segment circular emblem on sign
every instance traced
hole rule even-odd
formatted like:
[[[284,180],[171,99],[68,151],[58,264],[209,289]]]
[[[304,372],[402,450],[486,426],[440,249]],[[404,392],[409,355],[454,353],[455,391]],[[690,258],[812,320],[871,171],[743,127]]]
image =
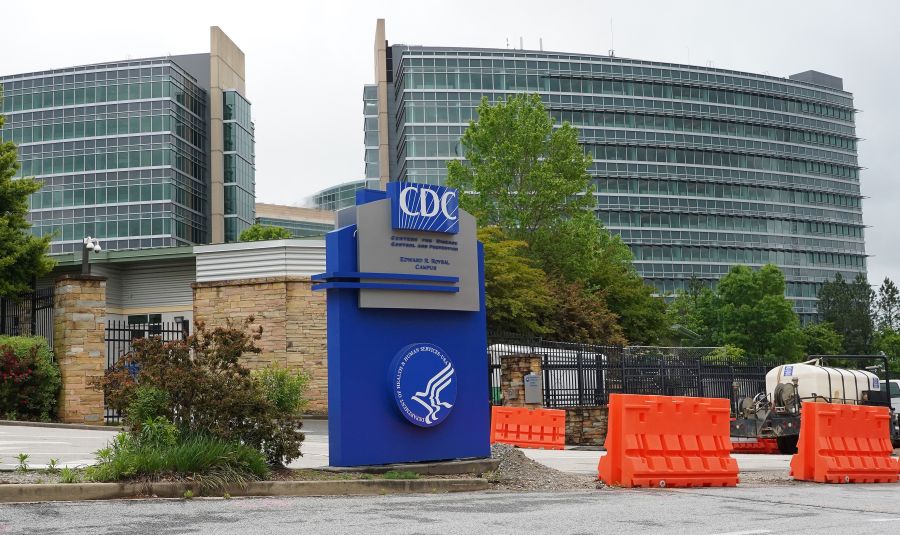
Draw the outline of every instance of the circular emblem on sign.
[[[406,419],[417,426],[432,427],[441,423],[447,418],[455,403],[457,392],[457,379],[453,364],[448,355],[438,346],[428,343],[415,343],[402,348],[394,358],[389,369],[390,384],[396,402],[400,411]]]

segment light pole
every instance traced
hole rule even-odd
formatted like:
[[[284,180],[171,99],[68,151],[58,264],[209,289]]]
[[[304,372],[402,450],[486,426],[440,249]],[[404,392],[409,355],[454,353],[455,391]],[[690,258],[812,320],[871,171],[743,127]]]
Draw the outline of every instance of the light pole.
[[[89,236],[83,239],[82,258],[82,274],[86,275],[90,275],[89,252],[99,253],[101,250],[99,239],[93,239]]]

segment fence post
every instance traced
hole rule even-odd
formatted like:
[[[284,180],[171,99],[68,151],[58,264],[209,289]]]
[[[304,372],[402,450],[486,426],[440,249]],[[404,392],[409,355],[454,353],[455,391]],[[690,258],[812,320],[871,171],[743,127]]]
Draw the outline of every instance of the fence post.
[[[62,383],[58,408],[59,421],[70,423],[102,424],[104,415],[104,394],[90,386],[91,381],[102,377],[106,368],[105,347],[106,277],[83,275],[65,275],[56,279],[54,297],[54,347],[56,360],[60,368]]]
[[[697,376],[698,378],[698,393],[699,397],[705,397],[704,395],[703,378],[702,357],[700,357],[697,362],[698,370]]]
[[[7,317],[6,319],[7,298],[3,297],[0,297],[0,334],[6,335],[7,334]]]

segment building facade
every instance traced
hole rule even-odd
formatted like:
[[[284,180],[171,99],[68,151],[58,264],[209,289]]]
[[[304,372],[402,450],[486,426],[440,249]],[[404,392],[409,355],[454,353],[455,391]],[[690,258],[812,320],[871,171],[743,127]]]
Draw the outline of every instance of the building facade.
[[[263,226],[281,227],[291,231],[294,238],[305,238],[316,237],[320,238],[335,228],[335,220],[333,211],[262,203],[256,203],[256,217],[255,222]]]
[[[379,189],[380,185],[377,175],[373,178],[346,182],[322,190],[312,195],[307,201],[314,209],[321,210],[336,211],[351,206],[355,206],[356,193],[358,190],[367,188],[372,189]]]
[[[0,76],[5,121],[0,137],[19,145],[20,176],[33,176],[43,183],[43,189],[31,196],[29,217],[36,235],[53,235],[51,254],[78,251],[85,236],[99,237],[104,248],[112,250],[139,249],[229,241],[254,220],[253,126],[245,90],[243,53],[217,26],[210,30],[210,53],[205,53],[94,64],[39,72]]]
[[[788,295],[801,315],[814,314],[819,286],[839,272],[848,278],[867,272],[852,94],[843,90],[841,79],[813,71],[784,78],[719,69],[603,56],[536,51],[388,45],[381,19],[376,29],[374,86],[365,86],[366,168],[375,167],[383,183],[394,180],[439,184],[446,180],[448,160],[465,158],[459,140],[483,96],[493,103],[515,93],[538,93],[557,124],[567,121],[579,130],[581,143],[594,160],[590,168],[597,201],[596,216],[633,250],[636,270],[663,295],[685,288],[692,277],[713,283],[736,264],[759,266],[773,262],[785,272]],[[369,136],[372,125],[378,128],[377,135]]]

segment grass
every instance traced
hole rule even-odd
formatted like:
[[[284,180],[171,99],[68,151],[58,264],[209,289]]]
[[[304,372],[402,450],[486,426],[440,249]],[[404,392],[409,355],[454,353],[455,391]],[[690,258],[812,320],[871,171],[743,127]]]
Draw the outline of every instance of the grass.
[[[79,482],[80,478],[79,472],[73,469],[68,467],[63,467],[60,472],[59,479],[60,483],[69,484],[75,483]]]
[[[24,453],[19,453],[17,456],[18,461],[18,465],[15,471],[22,472],[28,472],[28,466],[27,462],[29,458],[29,455]]]
[[[255,449],[235,443],[227,442],[214,438],[198,435],[181,438],[174,444],[139,444],[122,433],[110,447],[97,452],[98,464],[86,469],[86,478],[98,482],[117,481],[130,478],[179,476],[188,477],[197,482],[203,490],[220,490],[229,485],[243,485],[250,481],[263,479],[268,476],[269,470],[263,455]]]

